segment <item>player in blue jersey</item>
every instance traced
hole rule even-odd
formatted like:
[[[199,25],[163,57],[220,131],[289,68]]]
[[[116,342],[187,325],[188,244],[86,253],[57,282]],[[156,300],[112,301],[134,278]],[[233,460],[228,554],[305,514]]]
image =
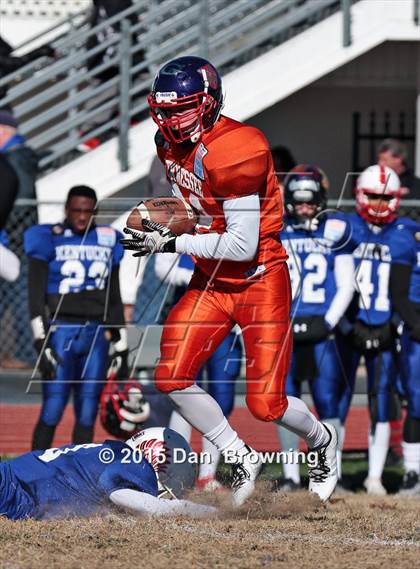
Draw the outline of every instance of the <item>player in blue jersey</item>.
[[[404,330],[402,338],[402,376],[405,394],[408,401],[408,408],[403,430],[403,457],[405,474],[400,492],[404,494],[420,494],[420,352],[420,225],[416,222],[407,218],[400,218],[398,222],[412,233],[413,239],[410,246],[405,249],[405,255],[401,255],[391,263],[390,289],[393,306],[404,322]]]
[[[93,438],[93,430],[98,408],[99,397],[105,381],[110,341],[121,364],[121,373],[126,375],[127,348],[125,334],[123,309],[119,286],[119,264],[123,255],[123,249],[119,242],[120,234],[111,227],[95,225],[94,219],[97,198],[94,190],[86,186],[75,186],[69,191],[65,207],[65,218],[64,223],[36,225],[26,231],[24,237],[25,251],[29,259],[29,304],[34,344],[39,355],[38,366],[43,379],[43,402],[40,417],[33,434],[33,449],[45,449],[51,447],[55,429],[61,418],[72,391],[76,419],[72,439],[75,444],[90,443]]]
[[[318,166],[303,164],[295,167],[287,176],[284,182],[284,196],[286,215],[283,229],[280,235],[289,257],[288,264],[291,280],[293,301],[292,312],[294,346],[291,364],[286,383],[286,395],[300,397],[303,382],[308,380],[317,412],[321,421],[331,423],[339,434],[343,432],[339,416],[339,396],[342,373],[333,335],[333,331],[352,299],[354,292],[354,268],[351,247],[351,234],[349,225],[342,214],[331,214],[326,211],[328,179]],[[284,451],[292,449],[283,465],[285,479],[282,490],[293,489],[300,487],[299,465],[297,461],[298,439],[296,435],[279,426],[279,435]],[[343,436],[339,436],[340,448],[337,464],[339,471]]]
[[[242,356],[242,346],[240,337],[235,331],[231,331],[207,361],[199,372],[195,382],[201,387],[203,383],[203,373],[206,372],[206,389],[219,405],[225,417],[228,418],[233,410],[235,394],[235,382],[240,372]],[[190,255],[167,254],[157,256],[155,263],[155,271],[160,280],[173,286],[171,305],[175,305],[185,292],[193,274],[194,264]],[[220,452],[213,443],[202,437],[202,451],[209,454],[211,459],[200,464],[197,482],[197,488],[206,491],[222,490],[222,486],[216,479],[216,472],[220,457]],[[169,426],[183,436],[189,441],[191,437],[192,426],[175,410],[171,417]]]
[[[341,343],[343,363],[347,373],[348,382],[340,403],[342,416],[346,415],[350,404],[357,368],[363,354],[367,370],[369,403],[371,418],[371,429],[369,439],[369,472],[364,484],[368,494],[381,495],[387,494],[381,480],[390,440],[390,421],[396,414],[396,398],[394,390],[397,372],[396,340],[396,327],[392,320],[392,308],[389,295],[389,279],[391,264],[404,256],[410,236],[406,229],[399,224],[397,218],[400,202],[400,182],[398,177],[390,168],[374,165],[366,169],[358,178],[356,189],[356,213],[350,215],[349,220],[352,226],[352,240],[355,246],[354,255],[358,298],[342,329],[345,334]]]
[[[131,513],[142,515],[165,516],[186,515],[196,517],[204,517],[216,512],[214,508],[179,499],[193,486],[195,477],[194,456],[187,442],[176,432],[159,427],[143,430],[125,442],[108,440],[101,444],[91,444],[72,445],[40,451],[32,451],[17,458],[0,464],[0,515],[15,520],[31,518],[39,520],[72,516],[89,516],[108,510],[115,505]]]

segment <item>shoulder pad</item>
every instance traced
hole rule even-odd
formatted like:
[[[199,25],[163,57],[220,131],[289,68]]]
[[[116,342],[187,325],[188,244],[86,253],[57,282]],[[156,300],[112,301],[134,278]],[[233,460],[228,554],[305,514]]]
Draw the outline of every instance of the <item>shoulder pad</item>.
[[[56,224],[51,226],[51,233],[54,235],[60,235],[64,233],[64,226],[61,224]]]
[[[107,226],[97,226],[96,229],[98,244],[104,246],[113,247],[116,243],[116,236],[117,238],[116,232],[113,227]]]
[[[346,220],[334,218],[332,219],[327,219],[325,223],[324,230],[324,237],[330,241],[339,241],[344,236],[347,226]]]
[[[155,135],[154,139],[156,146],[162,148],[166,148],[169,146],[162,133],[158,130]]]

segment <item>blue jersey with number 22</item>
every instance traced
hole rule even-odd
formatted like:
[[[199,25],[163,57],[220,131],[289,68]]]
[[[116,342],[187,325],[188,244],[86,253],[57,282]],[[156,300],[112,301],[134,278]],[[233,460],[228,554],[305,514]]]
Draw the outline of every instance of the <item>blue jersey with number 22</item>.
[[[124,251],[119,241],[123,234],[108,226],[96,226],[83,235],[75,233],[65,224],[50,225],[46,224],[32,226],[24,233],[24,241],[25,251],[28,256],[48,262],[48,294],[61,294],[76,293],[86,290],[104,289],[113,266],[120,264]]]

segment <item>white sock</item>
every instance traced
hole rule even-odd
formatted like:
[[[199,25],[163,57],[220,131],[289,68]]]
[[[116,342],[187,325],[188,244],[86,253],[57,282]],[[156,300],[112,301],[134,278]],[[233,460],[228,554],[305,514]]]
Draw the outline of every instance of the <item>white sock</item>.
[[[342,461],[343,451],[345,436],[345,426],[341,424],[338,430],[338,435],[337,458],[337,469],[338,479],[341,480],[342,476]]]
[[[404,468],[405,472],[413,471],[420,475],[420,442],[414,443],[408,443],[404,441],[402,442],[403,456]]]
[[[191,437],[192,429],[191,425],[176,411],[173,411],[170,420],[169,424],[169,428],[177,432],[185,438],[189,442],[191,441]]]
[[[238,436],[236,432],[230,426],[226,418],[223,418],[223,421],[214,429],[204,434],[204,437],[215,445],[224,455],[226,462],[233,462],[237,458],[239,458],[245,455],[249,452],[248,448],[242,440]]]
[[[299,439],[298,435],[280,426],[277,426],[279,438],[281,443],[281,447],[283,452],[282,459],[282,465],[284,478],[293,480],[296,484],[300,484],[300,475],[298,459]]]
[[[309,448],[312,449],[328,443],[330,437],[328,432],[321,422],[317,420],[315,416],[310,411],[306,404],[302,400],[292,396],[288,396],[288,408],[282,417],[276,421],[276,423],[295,433],[306,441]]]
[[[206,392],[195,384],[183,390],[177,390],[170,393],[169,396],[184,419],[200,432],[220,450],[230,461],[234,457],[239,457],[243,456],[249,452],[244,442],[239,438],[237,434],[228,423],[218,403]]]
[[[375,426],[374,433],[369,436],[369,461],[368,478],[381,478],[383,471],[389,447],[390,435],[390,422],[378,422]]]
[[[337,417],[329,418],[324,420],[334,427],[337,433],[338,442],[337,447],[337,468],[338,478],[341,479],[341,471],[342,449],[341,428],[342,430],[340,419]]]
[[[204,437],[202,439],[202,452],[205,458],[200,464],[198,478],[200,479],[209,477],[214,478],[216,474],[217,468],[220,458],[220,452],[212,442],[211,442]]]

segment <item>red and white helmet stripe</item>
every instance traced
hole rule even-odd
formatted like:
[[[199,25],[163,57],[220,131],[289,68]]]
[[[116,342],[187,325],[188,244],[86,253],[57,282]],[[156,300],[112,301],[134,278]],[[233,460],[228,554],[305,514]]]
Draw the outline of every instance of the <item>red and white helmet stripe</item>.
[[[390,168],[386,166],[372,165],[362,172],[357,180],[356,189],[356,210],[368,223],[383,224],[392,222],[397,216],[400,205],[401,191],[401,185],[398,175]],[[372,204],[372,198],[377,197],[377,201]]]

